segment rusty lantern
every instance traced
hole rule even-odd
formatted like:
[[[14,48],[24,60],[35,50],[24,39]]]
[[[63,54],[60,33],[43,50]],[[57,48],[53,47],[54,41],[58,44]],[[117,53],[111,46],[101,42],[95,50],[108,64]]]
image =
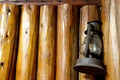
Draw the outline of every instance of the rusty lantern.
[[[102,37],[101,28],[101,22],[99,21],[91,21],[86,24],[88,24],[87,29],[85,32],[86,36],[83,43],[82,48],[82,53],[84,56],[84,58],[79,58],[77,61],[75,66],[74,67],[75,70],[79,72],[88,74],[101,75],[105,74],[105,66],[102,60],[101,61],[102,49],[102,42],[101,35]]]

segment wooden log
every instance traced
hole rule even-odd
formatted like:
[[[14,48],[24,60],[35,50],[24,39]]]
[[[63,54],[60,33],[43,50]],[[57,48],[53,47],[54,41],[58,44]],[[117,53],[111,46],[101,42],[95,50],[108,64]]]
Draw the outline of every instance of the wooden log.
[[[113,36],[109,37],[111,36],[108,37],[112,38],[112,45],[110,51],[112,48],[112,53],[114,53],[110,56],[116,56],[114,57],[113,58],[113,62],[114,68],[113,66],[114,70],[113,68],[114,72],[113,70],[114,74],[114,79],[119,80],[120,78],[120,27],[119,29],[120,25],[120,21],[119,23],[120,19],[120,1],[118,0],[112,0],[114,1],[111,0],[112,4],[113,2],[114,7],[117,7],[114,9],[113,7],[113,10],[117,10],[116,11],[114,14],[114,16],[115,14],[114,19],[117,19],[115,20],[116,26],[113,24],[111,23],[113,22],[112,19],[113,17],[112,16],[113,12],[112,14],[112,10],[111,8],[110,15],[111,13],[110,17],[111,15],[110,20],[111,18],[110,22],[110,26],[113,28],[110,28],[111,34]],[[114,4],[115,2],[115,6]],[[112,7],[112,5],[110,6]],[[114,28],[115,27],[117,28]]]
[[[119,33],[120,27],[119,29],[120,24],[119,22],[120,18],[119,13],[120,13],[119,9],[120,1],[118,0],[103,0],[102,3],[102,18],[103,24],[102,28],[104,36],[103,35],[104,49],[104,62],[106,66],[106,75],[105,80],[119,80],[120,78],[120,64],[119,66],[120,60],[120,37],[119,39],[120,35],[119,36],[120,31]]]
[[[57,20],[56,21],[57,17],[57,8],[53,6],[49,6],[45,5],[43,6],[41,6],[40,13],[40,18],[39,33],[39,45],[38,60],[38,67],[37,80],[55,80],[55,73],[56,67],[55,69],[56,56],[55,58],[56,54],[56,34],[57,24],[56,26]]]
[[[80,11],[80,20],[79,33],[79,37],[80,35],[79,40],[80,53],[80,57],[83,57],[82,53],[81,55],[82,51],[82,46],[84,41],[85,35],[86,37],[85,33],[84,33],[87,28],[87,22],[90,21],[94,21],[92,20],[96,21],[94,20],[100,20],[100,15],[101,17],[100,12],[100,8],[94,5],[85,5],[87,6],[83,6]],[[81,73],[79,75],[79,80],[95,80],[95,76],[94,75],[90,75]]]
[[[26,5],[22,6],[22,13],[21,18],[20,29],[19,44],[18,54],[16,72],[16,80],[36,80],[36,63],[37,55],[36,57],[37,53],[37,46],[38,40],[37,42],[38,32],[38,24],[39,8],[37,6],[29,5]]]
[[[55,70],[57,70],[56,73],[56,80],[77,80],[77,73],[73,70],[73,66],[75,65],[78,55],[78,11],[76,7],[73,7],[67,4],[63,4],[65,5],[59,5],[58,8],[58,18],[57,22],[58,20],[57,24],[58,22],[57,27],[57,58],[56,65],[57,69]]]
[[[110,0],[105,1],[107,0],[102,0],[102,4],[101,17],[102,21],[101,19],[102,23],[102,27],[103,37],[103,47],[104,59],[104,63],[106,66],[106,68],[107,72],[106,70],[107,74],[105,78],[105,80],[113,80],[113,78],[110,78],[114,75],[110,72],[110,61],[109,63],[110,59],[110,56],[108,52],[108,48],[109,38],[109,25],[110,21],[109,23],[110,11]],[[111,75],[110,76],[110,74],[111,74]]]
[[[31,5],[29,4],[36,5],[49,5],[56,6],[61,4],[65,4],[66,3],[72,5],[82,6],[88,4],[92,5],[96,5],[101,6],[101,0],[0,0],[0,4],[6,3],[20,5]]]
[[[4,5],[0,5],[0,20],[1,18],[0,23],[0,80],[8,80],[10,76],[11,77],[15,76],[14,75],[14,72],[12,76],[8,73],[11,73],[11,68],[15,67],[13,66],[11,66],[12,58],[16,58],[12,55],[17,54],[15,53],[13,54],[13,53],[15,49],[14,49],[16,30],[18,26],[17,25],[18,21],[17,23],[18,19],[18,6],[6,4],[2,4]]]
[[[16,66],[17,58],[18,44],[18,40],[19,34],[18,36],[19,32],[18,34],[19,30],[19,26],[18,24],[15,34],[15,40],[14,45],[14,49],[12,57],[11,66],[9,76],[9,80],[15,80],[16,70]],[[19,23],[19,22],[18,21],[18,23]]]
[[[20,6],[16,6],[16,7],[17,8],[12,10],[15,11],[17,13],[15,18],[13,19],[16,19],[16,23],[17,23],[15,32],[15,36],[14,47],[12,58],[10,71],[9,76],[9,80],[15,80],[15,75],[16,75],[15,71],[16,73],[16,68],[17,56],[18,48],[19,34],[20,18],[17,16],[21,16],[20,15],[19,11],[20,13],[19,9],[20,11]],[[15,15],[15,14],[14,13],[14,15]]]

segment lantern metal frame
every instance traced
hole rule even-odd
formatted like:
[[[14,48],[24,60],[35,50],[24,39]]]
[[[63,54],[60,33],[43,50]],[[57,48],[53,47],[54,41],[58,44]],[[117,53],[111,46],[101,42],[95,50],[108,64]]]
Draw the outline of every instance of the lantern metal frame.
[[[79,58],[77,61],[75,66],[74,67],[75,70],[79,72],[88,74],[101,75],[105,74],[105,66],[103,62],[100,58],[101,56],[100,55],[92,54],[90,53],[89,48],[89,44],[92,37],[91,32],[91,31],[97,35],[101,37],[102,35],[101,30],[100,32],[101,28],[101,22],[99,21],[90,21],[92,22],[88,22],[87,31],[86,29],[85,34],[87,34],[87,38],[85,50],[84,54],[84,58]],[[98,56],[96,57],[92,55],[94,55]]]

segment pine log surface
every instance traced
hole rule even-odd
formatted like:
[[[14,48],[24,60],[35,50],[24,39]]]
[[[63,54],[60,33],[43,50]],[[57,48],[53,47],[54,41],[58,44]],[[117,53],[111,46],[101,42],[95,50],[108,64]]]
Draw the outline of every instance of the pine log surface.
[[[74,20],[78,18],[78,16],[74,16],[77,18],[74,18],[73,15],[71,20],[70,16],[77,13],[73,13],[70,11],[74,8],[69,5],[66,6],[70,6],[66,8],[60,5],[59,4],[58,11],[58,26],[57,33],[54,31],[53,27],[49,30],[53,29],[53,33],[49,34],[55,41],[55,36],[57,35],[57,42],[58,40],[57,47],[57,58],[58,64],[56,61],[57,67],[57,73],[56,80],[75,80],[77,79],[76,75],[78,74],[72,70],[74,68],[70,66],[75,64],[78,55],[71,53],[77,53],[78,49],[75,49],[77,48],[72,46],[77,46],[78,44],[74,43],[73,45],[72,45],[72,42],[74,37],[75,37],[74,41],[78,42],[75,35],[78,35],[77,29],[73,30],[70,25],[74,25],[76,24],[76,27],[78,24],[76,23],[74,24]],[[119,22],[120,20],[119,15],[120,11],[119,6],[120,1],[116,0],[102,0],[102,9],[101,7],[102,13],[102,24],[103,38],[104,62],[106,66],[106,75],[105,80],[119,80],[120,71],[119,58],[120,58],[119,51],[119,43],[120,45],[119,36],[119,27],[120,23]],[[31,79],[29,80],[34,80],[32,76],[35,78],[36,73],[35,71],[35,75],[32,75],[33,68],[32,64],[32,60],[36,62],[34,59],[37,54],[37,43],[38,29],[38,24],[35,24],[38,20],[39,17],[32,14],[40,15],[38,14],[39,12],[38,7],[34,6],[25,6],[23,7],[22,8],[22,14],[20,30],[20,40],[19,45],[17,67],[16,76],[16,80],[20,80],[24,78],[26,80]],[[14,72],[14,59],[12,59],[16,54],[15,46],[18,45],[14,43],[16,43],[17,23],[19,9],[18,6],[6,4],[1,4],[0,7],[0,19],[1,17],[0,26],[0,80],[9,80],[7,79],[13,80]],[[86,30],[88,21],[96,20],[100,20],[100,13],[99,8],[94,5],[85,5],[87,6],[82,6],[80,13],[79,40],[80,38],[79,43],[80,50],[85,36],[84,31]],[[96,80],[96,77],[92,75],[82,74],[80,74],[79,79],[80,80]],[[31,51],[29,46],[34,45],[35,46],[34,47],[32,51]],[[49,53],[51,50],[56,51],[52,48],[55,47],[55,42],[53,42],[53,46]],[[51,70],[51,75],[55,73],[54,69],[53,72]],[[44,79],[47,78],[45,79],[50,79],[47,75],[47,77],[43,77]],[[28,25],[23,26],[24,23],[25,25],[27,20],[28,24]],[[44,27],[42,28],[47,28],[42,26],[44,25],[40,25],[39,28]],[[70,32],[69,29],[74,31],[74,33]],[[65,15],[67,19],[63,20]],[[43,46],[46,45],[47,41],[46,43],[43,43]],[[72,57],[70,56],[74,56],[73,60],[71,59]],[[32,56],[32,58],[31,58],[29,54],[33,55]],[[54,10],[50,10],[51,13]],[[25,18],[29,16],[29,19]],[[34,56],[32,53],[36,53]],[[66,53],[65,55],[61,53]],[[63,57],[58,57],[59,55]],[[55,64],[53,60],[53,65]],[[51,77],[51,80],[54,78],[52,77]],[[61,11],[63,11],[63,15]],[[39,39],[41,39],[40,37],[39,35]],[[56,52],[55,54],[52,54],[55,56]],[[66,63],[63,61],[67,61]],[[66,64],[68,64],[67,66],[66,68]],[[34,65],[34,69],[36,68]],[[31,35],[34,34],[34,36]],[[70,48],[71,44],[72,48],[71,47]],[[42,76],[44,76],[43,73]],[[56,15],[51,15],[54,16]],[[52,19],[54,18],[53,16]],[[44,19],[39,19],[42,20]],[[29,26],[31,25],[32,27]],[[28,30],[27,32],[25,31]],[[80,57],[82,56],[81,54]],[[39,61],[42,59],[38,60]],[[70,62],[73,61],[72,63]],[[40,71],[39,69],[38,72]]]
[[[118,34],[120,34],[120,30],[119,25],[120,27],[120,15],[119,17],[120,11],[120,1],[118,0],[103,0],[102,3],[102,18],[103,24],[102,28],[103,34],[103,40],[104,46],[103,44],[104,50],[104,62],[106,66],[106,75],[105,80],[119,80],[120,78],[120,43],[119,39],[120,35]]]
[[[57,30],[57,7],[53,6],[43,5],[45,6],[41,6],[40,13],[40,18],[39,33],[39,45],[38,60],[38,67],[37,80],[55,80],[55,75],[56,67],[55,69],[56,59],[56,38],[57,34],[56,36]]]
[[[19,44],[18,55],[17,60],[16,75],[16,80],[36,80],[36,71],[37,73],[36,68],[37,50],[37,46],[38,40],[37,42],[38,32],[38,22],[39,14],[39,10],[38,6],[30,5],[23,5],[22,8],[21,20],[20,27]]]
[[[16,22],[17,26],[16,24],[15,36],[14,47],[13,45],[14,49],[12,53],[13,54],[12,57],[11,65],[10,70],[9,76],[9,80],[15,80],[16,71],[16,67],[17,57],[18,49],[19,35],[19,29],[20,25],[19,27],[20,23],[20,17],[19,19],[20,13],[20,6],[15,6],[17,7],[14,11],[16,12],[17,10],[17,16],[13,18],[17,19],[16,20]]]
[[[56,72],[56,80],[77,80],[77,73],[73,70],[73,66],[75,65],[78,55],[78,10],[73,8],[73,7],[67,4],[63,4],[65,5],[60,5],[58,6],[57,23],[57,54],[56,69],[57,67]]]
[[[0,80],[8,80],[11,67],[11,63],[14,49],[14,44],[15,40],[16,30],[18,26],[17,27],[18,12],[18,7],[14,5],[4,4],[2,5],[0,5],[0,20],[1,18],[0,23]]]

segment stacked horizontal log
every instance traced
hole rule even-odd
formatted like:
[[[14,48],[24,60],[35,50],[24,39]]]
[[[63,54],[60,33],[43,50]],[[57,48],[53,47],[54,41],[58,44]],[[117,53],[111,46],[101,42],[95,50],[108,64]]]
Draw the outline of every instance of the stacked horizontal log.
[[[73,5],[77,5],[82,6],[88,4],[92,4],[99,5],[100,7],[101,3],[101,0],[0,0],[0,3],[7,3],[19,5],[30,5],[28,4],[37,5],[54,5],[55,6],[66,3],[67,4]]]
[[[37,42],[38,32],[38,22],[39,12],[39,8],[38,6],[30,5],[26,5],[22,6],[22,12],[21,17],[20,28],[19,43],[18,55],[17,59],[16,76],[16,80],[36,80],[36,72],[37,74],[36,69],[37,53],[37,48],[38,40]]]
[[[57,52],[56,67],[56,80],[77,80],[77,73],[73,70],[73,66],[75,65],[76,60],[78,56],[78,18],[77,9],[76,9],[73,7],[67,4],[63,4],[65,5],[60,5],[58,6],[57,23]]]
[[[18,27],[17,25],[18,21],[17,23],[18,19],[18,13],[19,9],[18,6],[15,5],[4,4],[0,5],[0,80],[8,80],[10,76],[11,77],[13,78],[14,76],[14,71],[13,69],[15,65],[14,64],[10,65],[12,64],[10,63],[14,63],[13,58],[16,56],[14,56],[16,53],[14,46],[15,43],[16,45],[15,41],[16,43],[16,35],[17,27]],[[13,72],[12,74],[11,70],[12,68]]]

